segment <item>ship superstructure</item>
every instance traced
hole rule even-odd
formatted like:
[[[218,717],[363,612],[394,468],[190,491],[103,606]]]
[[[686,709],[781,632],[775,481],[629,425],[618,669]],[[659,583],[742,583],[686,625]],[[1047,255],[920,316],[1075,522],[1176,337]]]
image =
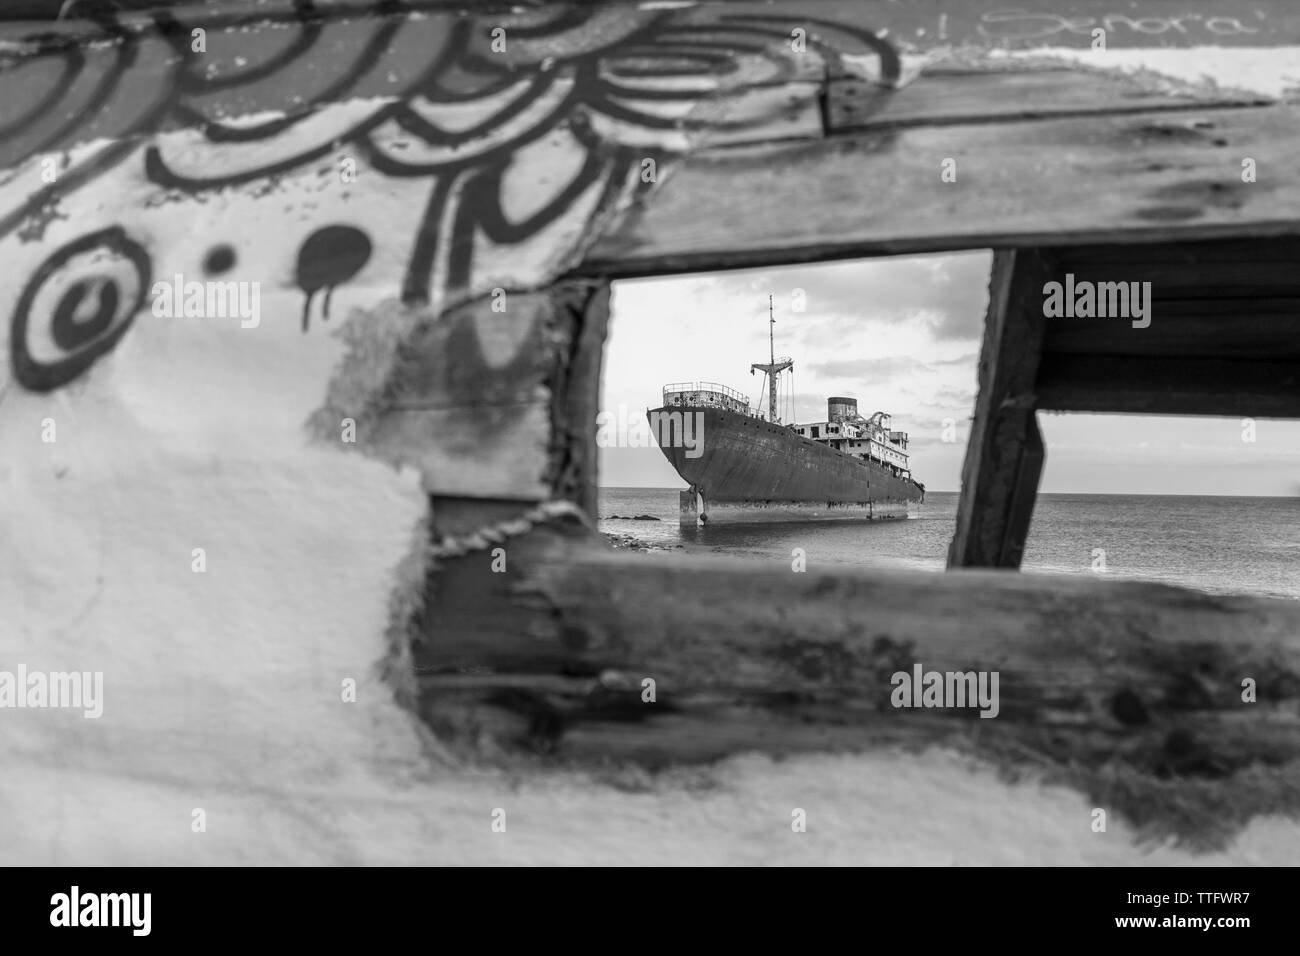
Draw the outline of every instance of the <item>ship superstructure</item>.
[[[898,477],[911,478],[908,464],[908,433],[891,429],[891,416],[884,412],[876,412],[867,420],[858,415],[856,399],[848,397],[830,397],[828,401],[828,414],[825,420],[794,426],[795,432],[801,436],[822,442],[841,452],[881,464],[892,469]]]

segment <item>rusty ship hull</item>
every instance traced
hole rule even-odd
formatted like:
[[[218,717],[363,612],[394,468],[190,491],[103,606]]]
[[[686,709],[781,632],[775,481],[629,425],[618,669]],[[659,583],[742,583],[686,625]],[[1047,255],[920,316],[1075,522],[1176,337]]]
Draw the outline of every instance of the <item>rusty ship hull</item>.
[[[924,488],[912,479],[898,475],[884,465],[849,455],[797,434],[790,427],[709,405],[672,405],[650,410],[647,415],[652,424],[671,414],[696,415],[696,435],[684,437],[670,427],[658,437],[659,448],[690,489],[681,492],[681,524],[801,520],[872,519],[906,517],[910,507],[923,501]]]

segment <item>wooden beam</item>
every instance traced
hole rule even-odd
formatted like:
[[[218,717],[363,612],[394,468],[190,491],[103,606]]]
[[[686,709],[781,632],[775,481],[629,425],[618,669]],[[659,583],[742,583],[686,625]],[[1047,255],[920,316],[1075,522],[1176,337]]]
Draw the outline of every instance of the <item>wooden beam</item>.
[[[1121,317],[1054,317],[1048,320],[1043,348],[1044,354],[1136,356],[1159,358],[1215,358],[1273,362],[1300,359],[1300,274],[1294,266],[1300,259],[1300,240],[1277,239],[1121,246],[1063,248],[1056,250],[1057,271],[1054,280],[1063,283],[1122,283],[1126,299],[1135,289],[1148,299],[1146,318],[1137,325]]]
[[[566,331],[567,351],[558,352],[547,383],[552,396],[552,424],[547,479],[550,484],[550,498],[575,502],[594,521],[598,515],[598,450],[594,438],[601,401],[601,368],[608,325],[611,290],[608,282],[563,282],[549,291]]]
[[[634,763],[650,766],[709,760],[750,749],[772,754],[943,745],[1066,783],[1164,834],[1209,840],[1260,813],[1300,811],[1294,779],[1300,764],[1300,737],[1294,733],[1294,710],[1300,699],[1300,604],[1288,601],[1214,596],[1161,585],[987,571],[882,572],[836,566],[793,573],[787,563],[609,551],[591,544],[578,528],[544,527],[508,546],[509,569],[493,574],[487,554],[468,557],[431,583],[441,596],[420,659],[423,715],[451,746],[479,756],[506,754],[514,766],[527,754],[590,765]],[[893,674],[926,670],[999,672],[999,714],[983,720],[973,710],[909,709],[892,706]],[[1255,680],[1259,703],[1242,703],[1242,681]]]
[[[1144,0],[1139,9],[1109,0],[1062,0],[1048,10],[1007,8],[1005,0],[882,0],[710,0],[695,5],[707,14],[715,11],[735,17],[756,16],[821,25],[844,23],[899,38],[910,50],[923,51],[946,47],[964,50],[1029,49],[1043,46],[1090,49],[1093,29],[1104,28],[1108,48],[1268,47],[1293,44],[1300,33],[1300,15],[1287,0],[1255,0],[1248,9],[1196,10],[1177,0]],[[285,20],[301,18],[301,4],[292,0],[226,0],[216,5],[198,0],[106,0],[98,5],[85,1],[70,8],[71,21],[107,7],[126,22],[145,21],[150,12],[166,10],[183,22],[205,23],[221,17],[238,16]],[[28,20],[49,29],[60,15],[69,19],[66,0],[8,0],[0,9],[0,22]],[[319,16],[358,17],[375,12],[378,0],[315,0],[311,10]],[[403,0],[402,9],[427,14],[462,12],[471,5],[459,0]],[[505,0],[481,0],[471,6],[476,14],[506,16],[518,5]],[[549,6],[575,11],[620,5],[618,0],[570,0]],[[622,0],[622,7],[646,6],[639,0]]]
[[[1044,458],[1043,445],[1036,418],[1034,388],[1045,325],[1042,306],[1042,285],[1054,269],[1048,256],[1036,250],[1002,251],[995,254],[985,332],[979,367],[979,390],[964,464],[955,531],[948,558],[949,567],[1019,567]]]
[[[981,122],[1008,122],[1092,114],[1117,115],[1157,110],[1263,105],[1270,101],[1265,97],[1215,89],[1170,90],[1167,81],[1159,85],[1124,74],[1086,72],[1079,69],[1031,67],[1011,68],[1005,62],[980,69],[931,69],[896,91],[871,80],[857,77],[834,77],[827,84],[827,130],[832,133],[917,126]]]
[[[1135,328],[1129,318],[1049,318],[1043,348],[1044,355],[1117,356],[1164,358],[1218,358],[1251,361],[1289,360],[1300,363],[1300,298],[1234,298],[1162,299],[1153,289],[1149,327]]]
[[[1228,359],[1113,356],[1044,355],[1037,384],[1038,406],[1042,409],[1120,413],[1300,418],[1300,361],[1267,362]]]
[[[1085,245],[1064,247],[1059,250],[1060,269],[1103,279],[1110,275],[1128,280],[1140,278],[1151,281],[1157,294],[1169,298],[1234,298],[1253,295],[1268,297],[1300,294],[1300,277],[1292,267],[1300,253],[1300,240],[1295,237],[1277,237],[1267,241],[1245,238],[1197,242]]]
[[[780,264],[878,254],[913,253],[960,249],[1287,236],[1300,235],[1300,179],[1282,174],[1300,151],[1300,111],[1291,106],[1087,116],[1036,121],[892,129],[831,137],[814,142],[704,150],[694,154],[616,229],[595,242],[579,271],[629,275]],[[1243,158],[1251,158],[1266,173],[1250,184],[1241,180]],[[764,197],[763,203],[737,201],[736,183]],[[941,175],[945,159],[956,161],[956,182],[943,182]]]

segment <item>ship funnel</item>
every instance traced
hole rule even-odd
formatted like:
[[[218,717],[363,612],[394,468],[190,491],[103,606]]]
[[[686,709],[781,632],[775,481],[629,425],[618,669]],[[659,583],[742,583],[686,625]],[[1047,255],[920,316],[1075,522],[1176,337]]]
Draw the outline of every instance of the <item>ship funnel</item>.
[[[841,422],[858,417],[857,399],[848,397],[829,397],[828,402],[828,420],[832,422]]]

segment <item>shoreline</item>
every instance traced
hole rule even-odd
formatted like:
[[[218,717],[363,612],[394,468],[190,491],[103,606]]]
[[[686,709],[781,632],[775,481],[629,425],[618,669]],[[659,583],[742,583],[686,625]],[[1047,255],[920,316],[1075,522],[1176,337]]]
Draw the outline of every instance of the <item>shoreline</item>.
[[[644,551],[663,551],[684,550],[683,544],[666,544],[647,541],[627,532],[614,532],[606,531],[601,533],[614,549],[621,550]]]

